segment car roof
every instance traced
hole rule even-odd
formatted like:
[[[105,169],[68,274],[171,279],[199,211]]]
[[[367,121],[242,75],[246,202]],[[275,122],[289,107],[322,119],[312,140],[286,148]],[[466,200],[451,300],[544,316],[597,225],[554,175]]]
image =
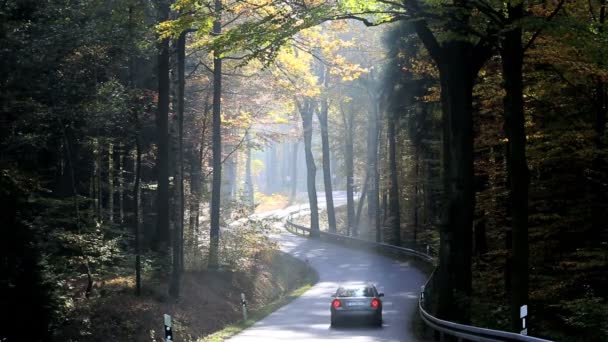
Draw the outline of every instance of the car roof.
[[[375,288],[376,287],[375,284],[371,283],[346,283],[342,284],[339,284],[338,288],[356,288],[367,287],[371,287]]]

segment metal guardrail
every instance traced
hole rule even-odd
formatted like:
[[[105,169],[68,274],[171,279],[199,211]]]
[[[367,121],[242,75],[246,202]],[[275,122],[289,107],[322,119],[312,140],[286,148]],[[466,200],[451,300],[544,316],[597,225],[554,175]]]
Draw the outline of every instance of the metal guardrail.
[[[419,311],[422,319],[428,327],[438,332],[440,341],[444,341],[446,336],[454,336],[459,342],[468,341],[491,342],[512,342],[516,341],[533,342],[553,342],[549,340],[502,331],[483,328],[461,324],[440,319],[435,317],[426,311],[425,306],[425,298],[432,287],[432,283],[435,273],[435,269],[424,286],[422,286],[421,293],[419,297]],[[429,255],[412,249],[395,246],[384,243],[378,243],[371,241],[323,231],[318,231],[319,235],[334,242],[361,245],[385,251],[414,257],[435,267],[435,259]],[[300,235],[310,235],[312,229],[293,223],[289,217],[286,222],[286,229]]]

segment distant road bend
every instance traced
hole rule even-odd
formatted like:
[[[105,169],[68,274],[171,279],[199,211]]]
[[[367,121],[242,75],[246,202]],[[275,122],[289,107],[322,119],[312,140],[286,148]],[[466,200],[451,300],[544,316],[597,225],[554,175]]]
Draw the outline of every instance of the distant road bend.
[[[281,250],[310,263],[319,274],[319,282],[303,295],[229,340],[235,342],[258,341],[355,341],[417,341],[411,330],[411,321],[417,313],[418,294],[427,277],[408,262],[393,260],[370,252],[355,250],[329,243],[297,236],[284,231],[275,237],[279,243]],[[330,328],[330,298],[339,284],[345,282],[371,282],[377,284],[379,290],[385,293],[383,324],[382,328],[360,325]],[[298,205],[278,211],[272,214],[283,218],[298,209]],[[341,192],[336,192],[336,206],[345,203],[345,195]],[[324,206],[324,194],[318,193],[319,203]]]

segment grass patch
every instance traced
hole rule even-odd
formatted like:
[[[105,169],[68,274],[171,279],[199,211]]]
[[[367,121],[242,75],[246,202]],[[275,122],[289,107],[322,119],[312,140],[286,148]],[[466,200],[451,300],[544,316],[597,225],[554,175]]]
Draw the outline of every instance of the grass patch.
[[[297,298],[310,289],[318,280],[318,273],[308,266],[307,267],[308,271],[301,286],[293,290],[286,295],[278,299],[256,309],[248,312],[248,320],[231,324],[220,330],[197,341],[200,342],[219,342],[231,337],[250,327],[256,322],[264,318],[273,312]],[[292,259],[291,263],[296,262],[302,263],[302,261],[284,253],[285,259],[293,258]]]

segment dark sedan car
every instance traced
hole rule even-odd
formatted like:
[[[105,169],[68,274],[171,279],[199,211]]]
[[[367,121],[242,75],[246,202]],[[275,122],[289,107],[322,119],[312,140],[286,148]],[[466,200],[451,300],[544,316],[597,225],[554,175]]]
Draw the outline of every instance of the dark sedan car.
[[[332,297],[331,308],[331,327],[335,326],[345,319],[360,318],[364,318],[370,320],[375,326],[382,326],[382,302],[380,298],[384,296],[384,293],[379,293],[374,285],[370,284],[364,284],[360,285],[350,285],[340,286]]]

